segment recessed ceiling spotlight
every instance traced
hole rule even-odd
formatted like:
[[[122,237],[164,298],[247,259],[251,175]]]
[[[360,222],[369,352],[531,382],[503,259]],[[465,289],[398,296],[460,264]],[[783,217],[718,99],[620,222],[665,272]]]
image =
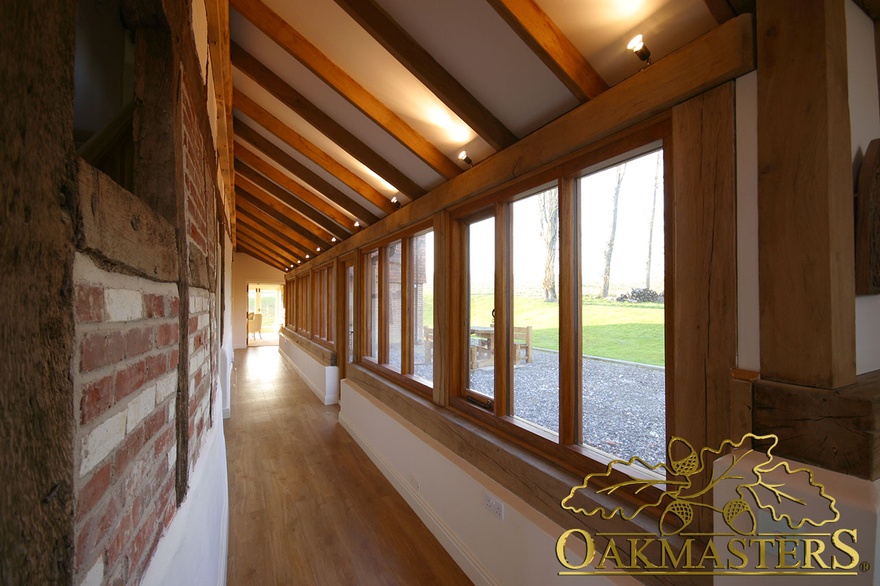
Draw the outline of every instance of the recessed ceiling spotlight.
[[[627,49],[631,51],[649,66],[651,62],[650,60],[651,53],[645,44],[642,35],[638,34],[627,44]]]

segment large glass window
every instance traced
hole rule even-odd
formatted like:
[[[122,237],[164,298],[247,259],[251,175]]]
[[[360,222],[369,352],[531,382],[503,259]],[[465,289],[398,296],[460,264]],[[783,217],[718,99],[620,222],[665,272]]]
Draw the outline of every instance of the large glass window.
[[[396,241],[387,246],[386,250],[387,260],[387,266],[386,273],[387,277],[386,316],[387,316],[389,345],[388,363],[390,367],[400,372],[403,364],[403,331],[402,327],[403,313],[403,289],[402,285],[403,273],[403,247],[401,241]]]
[[[432,230],[413,236],[412,247],[411,285],[413,293],[412,309],[413,313],[412,332],[414,363],[413,374],[428,381],[433,381],[434,347],[434,237]]]
[[[511,359],[513,366],[513,384],[512,413],[516,417],[558,435],[559,429],[559,255],[558,244],[559,222],[558,192],[555,187],[516,201],[512,205],[511,245],[512,249],[512,332]]]
[[[365,309],[366,323],[365,355],[377,362],[379,357],[379,294],[379,252],[376,250],[369,253],[365,260],[365,277],[366,305]]]
[[[365,286],[367,301],[365,324],[369,339],[364,356],[370,358],[369,367],[377,368],[420,391],[427,392],[434,378],[434,326],[433,322],[434,244],[433,231],[424,229],[409,236],[391,241],[366,254],[365,265]]]
[[[653,463],[666,460],[665,391],[665,285],[663,153],[659,150],[579,178],[582,288],[581,296],[583,353],[582,360],[582,445],[614,457],[626,459],[637,455]]]
[[[469,308],[468,345],[469,389],[488,397],[494,397],[495,373],[495,278],[495,217],[472,223],[468,227],[468,304]]]

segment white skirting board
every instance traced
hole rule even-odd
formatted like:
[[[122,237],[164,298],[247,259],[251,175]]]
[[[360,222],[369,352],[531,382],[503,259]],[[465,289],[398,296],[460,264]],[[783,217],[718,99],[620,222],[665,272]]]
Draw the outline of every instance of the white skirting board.
[[[339,402],[339,370],[337,366],[327,366],[322,364],[301,348],[282,335],[279,339],[279,351],[289,362],[321,401],[325,405],[335,404]]]
[[[479,560],[421,497],[420,495],[363,435],[340,413],[339,421],[342,426],[366,453],[383,474],[392,484],[441,544],[473,582],[478,585],[494,585],[499,584],[482,565]]]

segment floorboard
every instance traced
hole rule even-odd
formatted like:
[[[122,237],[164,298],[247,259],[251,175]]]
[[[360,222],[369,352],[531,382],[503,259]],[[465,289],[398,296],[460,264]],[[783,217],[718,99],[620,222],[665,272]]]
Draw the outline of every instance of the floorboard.
[[[280,354],[277,347],[254,347],[236,351],[231,404],[232,417],[224,422],[228,459],[230,515],[228,582],[229,586],[257,584],[436,585],[472,584],[461,570],[357,444],[338,424],[338,406],[324,406]]]

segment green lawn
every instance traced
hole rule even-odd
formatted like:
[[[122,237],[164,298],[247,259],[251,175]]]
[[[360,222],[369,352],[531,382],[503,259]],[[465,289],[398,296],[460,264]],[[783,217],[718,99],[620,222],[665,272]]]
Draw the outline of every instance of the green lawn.
[[[583,354],[661,366],[665,365],[664,338],[664,305],[655,303],[635,304],[585,298],[583,306]],[[558,304],[544,302],[538,299],[517,296],[514,300],[514,323],[518,326],[532,325],[533,329],[533,343],[536,348],[558,350]],[[471,312],[471,324],[490,326],[493,301],[492,295],[476,295],[472,297]],[[426,315],[426,321],[433,317]]]

